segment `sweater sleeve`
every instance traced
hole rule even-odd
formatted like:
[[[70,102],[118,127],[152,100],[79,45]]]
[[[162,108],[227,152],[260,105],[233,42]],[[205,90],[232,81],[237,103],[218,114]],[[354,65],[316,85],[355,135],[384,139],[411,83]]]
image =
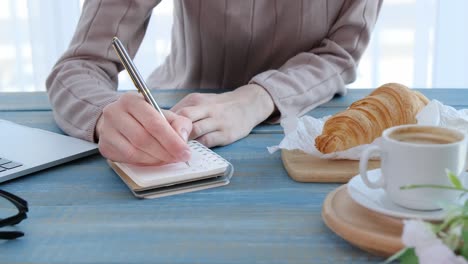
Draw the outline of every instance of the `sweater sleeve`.
[[[357,64],[369,42],[371,32],[375,24],[383,0],[348,0],[345,1],[338,17],[333,25],[331,25],[327,35],[320,44],[308,51],[296,55],[290,59],[278,69],[268,70],[253,77],[250,82],[259,84],[269,92],[279,112],[281,119],[290,116],[301,116],[316,107],[330,100],[336,94],[346,95],[345,85],[355,80]],[[269,120],[275,122],[279,120]]]
[[[118,58],[113,50],[111,43],[114,36],[119,36],[133,58],[144,36],[152,10],[160,1],[134,0],[130,1],[124,0],[93,0],[86,1],[76,30],[69,47],[53,68],[46,82],[46,87],[54,112],[54,118],[63,131],[69,135],[90,141],[94,141],[94,132],[97,120],[100,116],[104,107],[108,104],[118,99],[117,87],[118,83],[118,73],[123,70]]]

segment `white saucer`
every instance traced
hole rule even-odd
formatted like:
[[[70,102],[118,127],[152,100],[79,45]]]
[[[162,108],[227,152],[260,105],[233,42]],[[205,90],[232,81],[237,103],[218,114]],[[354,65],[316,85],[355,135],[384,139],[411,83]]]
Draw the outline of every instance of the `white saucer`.
[[[443,220],[446,214],[446,210],[434,210],[430,211],[418,210],[413,210],[402,207],[392,202],[388,197],[383,189],[372,189],[366,186],[359,175],[356,175],[350,180],[347,187],[349,194],[353,200],[365,208],[390,216],[401,218],[416,218],[426,220]],[[368,176],[371,181],[375,181],[382,171],[379,169],[376,169],[368,171]],[[462,177],[466,177],[466,173],[464,172]]]

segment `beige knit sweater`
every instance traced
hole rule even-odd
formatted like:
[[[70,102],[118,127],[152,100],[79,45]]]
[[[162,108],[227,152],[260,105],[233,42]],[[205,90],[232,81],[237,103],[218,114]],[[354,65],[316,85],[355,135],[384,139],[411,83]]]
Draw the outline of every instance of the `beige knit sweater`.
[[[164,63],[148,77],[148,86],[156,89],[205,88],[223,88],[234,89],[252,81],[264,87],[270,94],[282,117],[300,115],[329,100],[336,94],[346,94],[345,84],[355,81],[357,64],[369,41],[371,31],[376,21],[382,0],[174,0],[174,20],[172,32],[172,50]],[[104,106],[117,99],[118,73],[123,69],[111,45],[112,36],[117,36],[125,43],[130,54],[134,56],[144,36],[152,10],[160,1],[152,0],[91,0],[86,2],[77,28],[69,48],[59,60],[47,80],[46,86],[58,125],[70,135],[92,141],[96,122]]]

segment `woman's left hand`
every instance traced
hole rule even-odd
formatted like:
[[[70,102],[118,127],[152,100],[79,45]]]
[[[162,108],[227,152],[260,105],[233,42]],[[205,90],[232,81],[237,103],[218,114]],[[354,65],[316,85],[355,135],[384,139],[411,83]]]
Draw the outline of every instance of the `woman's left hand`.
[[[193,124],[193,128],[189,139],[195,139],[206,146],[210,147],[227,145],[248,135],[255,126],[268,118],[274,112],[275,108],[272,98],[264,88],[255,84],[250,84],[237,88],[236,90],[220,94],[211,94],[193,93],[188,95],[175,105],[171,110],[180,115],[189,118]]]

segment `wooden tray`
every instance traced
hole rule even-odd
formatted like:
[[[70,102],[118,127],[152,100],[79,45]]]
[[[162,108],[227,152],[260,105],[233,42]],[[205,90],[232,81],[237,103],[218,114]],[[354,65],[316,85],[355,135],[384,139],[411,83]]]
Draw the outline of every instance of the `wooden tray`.
[[[378,213],[367,209],[356,203],[349,195],[347,189],[347,185],[343,185],[328,194],[324,202],[322,210],[322,218],[327,226],[338,235],[350,243],[364,250],[377,255],[387,257],[392,255],[404,247],[400,239],[402,234],[403,224],[400,219],[387,216]]]
[[[299,182],[325,182],[346,183],[355,175],[359,174],[359,161],[353,160],[332,160],[322,159],[310,155],[298,150],[287,150],[283,149],[281,157],[285,168],[291,178]],[[380,161],[369,161],[368,166],[368,170],[379,168],[380,166]]]

